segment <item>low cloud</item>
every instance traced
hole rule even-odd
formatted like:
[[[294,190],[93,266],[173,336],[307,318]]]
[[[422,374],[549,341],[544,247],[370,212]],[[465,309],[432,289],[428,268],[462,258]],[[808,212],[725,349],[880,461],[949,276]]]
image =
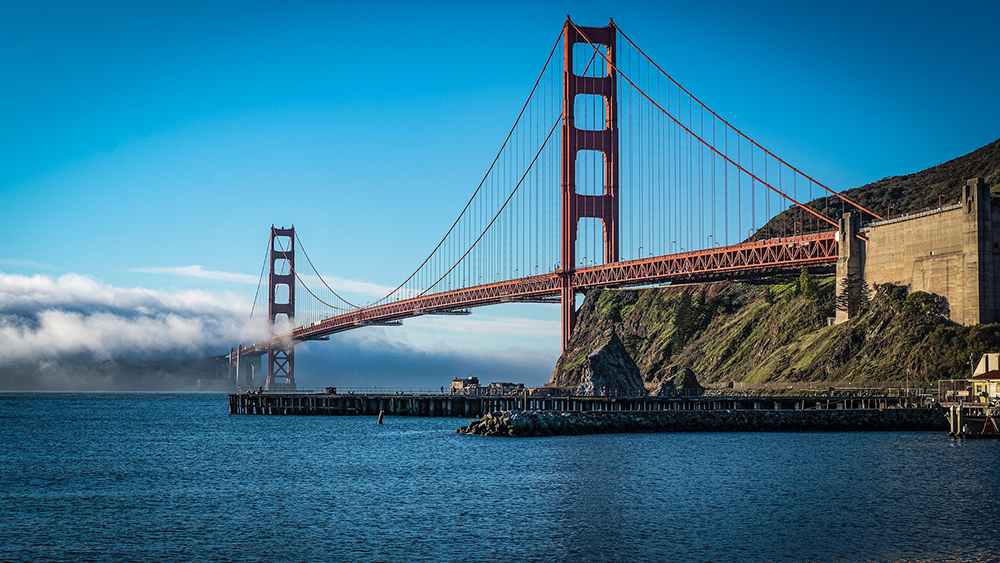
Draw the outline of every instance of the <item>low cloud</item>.
[[[225,319],[169,313],[137,314],[130,317],[108,312],[81,313],[73,311],[43,310],[30,318],[0,317],[0,338],[5,356],[13,360],[60,357],[70,355],[90,354],[98,358],[113,358],[121,355],[166,352],[197,353],[226,342],[235,343],[239,336]]]
[[[105,390],[179,390],[196,388],[197,378],[227,377],[227,363],[207,360],[211,356],[225,353],[238,342],[254,341],[265,336],[266,326],[248,327],[249,298],[233,293],[195,290],[163,291],[112,286],[79,274],[26,276],[0,273],[0,389]],[[483,380],[507,380],[538,384],[547,381],[559,349],[534,345],[547,333],[559,334],[554,323],[511,317],[474,316],[470,317],[418,317],[403,329],[369,328],[332,335],[329,342],[313,342],[297,345],[297,378],[301,386],[345,385],[391,387],[440,387],[455,377],[478,376]]]
[[[69,274],[56,278],[41,275],[25,276],[0,273],[0,362],[53,361],[69,357],[103,359],[123,357],[151,357],[173,353],[194,354],[226,350],[241,338],[246,329],[247,313],[250,303],[234,293],[214,293],[197,290],[165,292],[142,288],[124,288],[107,285],[81,275]]]

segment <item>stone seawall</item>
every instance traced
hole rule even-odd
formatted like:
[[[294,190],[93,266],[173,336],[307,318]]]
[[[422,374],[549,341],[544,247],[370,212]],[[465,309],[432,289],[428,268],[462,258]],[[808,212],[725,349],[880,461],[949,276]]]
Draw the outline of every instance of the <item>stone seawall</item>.
[[[842,409],[820,410],[742,410],[633,412],[576,412],[508,411],[489,413],[456,431],[464,434],[488,436],[524,437],[608,433],[731,431],[784,432],[839,431],[948,431],[946,412],[940,408],[895,408],[879,410],[854,410]]]

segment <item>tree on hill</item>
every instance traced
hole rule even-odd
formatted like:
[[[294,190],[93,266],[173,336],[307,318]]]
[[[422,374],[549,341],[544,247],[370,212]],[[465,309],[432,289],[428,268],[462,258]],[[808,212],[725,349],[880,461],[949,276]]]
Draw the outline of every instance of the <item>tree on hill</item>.
[[[798,279],[798,292],[807,299],[812,299],[816,296],[817,290],[817,284],[808,270],[805,266],[803,266]]]
[[[685,291],[680,294],[674,307],[674,331],[671,339],[674,349],[681,349],[693,332],[694,326],[694,306],[691,293]]]
[[[866,281],[855,274],[851,273],[846,276],[841,282],[835,301],[837,310],[843,311],[847,312],[849,317],[854,317],[859,314],[868,302],[870,294],[870,289]]]

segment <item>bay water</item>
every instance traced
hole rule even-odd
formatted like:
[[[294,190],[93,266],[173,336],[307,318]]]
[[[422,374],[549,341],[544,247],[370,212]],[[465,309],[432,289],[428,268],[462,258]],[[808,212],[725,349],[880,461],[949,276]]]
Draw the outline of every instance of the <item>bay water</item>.
[[[672,561],[810,561],[823,562],[1000,560],[1000,536],[995,529],[1000,513],[1000,441],[956,441],[936,432],[626,434],[510,439],[456,435],[464,419],[388,417],[378,426],[375,417],[229,416],[223,394],[104,394],[0,393],[0,561]]]

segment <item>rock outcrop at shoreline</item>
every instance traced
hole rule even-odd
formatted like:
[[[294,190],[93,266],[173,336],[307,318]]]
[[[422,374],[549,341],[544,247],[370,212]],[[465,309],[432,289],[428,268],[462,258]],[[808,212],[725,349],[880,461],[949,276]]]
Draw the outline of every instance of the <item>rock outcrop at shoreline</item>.
[[[600,396],[609,391],[633,394],[645,394],[645,389],[638,367],[622,344],[614,328],[609,326],[601,333],[593,337],[572,356],[563,355],[558,361],[549,385],[556,387],[575,387],[574,395],[579,396]]]
[[[485,436],[526,437],[607,433],[735,431],[780,432],[843,431],[945,431],[949,428],[942,408],[893,408],[878,410],[748,410],[626,412],[585,412],[509,411],[490,413],[464,427],[457,429],[458,433]]]

